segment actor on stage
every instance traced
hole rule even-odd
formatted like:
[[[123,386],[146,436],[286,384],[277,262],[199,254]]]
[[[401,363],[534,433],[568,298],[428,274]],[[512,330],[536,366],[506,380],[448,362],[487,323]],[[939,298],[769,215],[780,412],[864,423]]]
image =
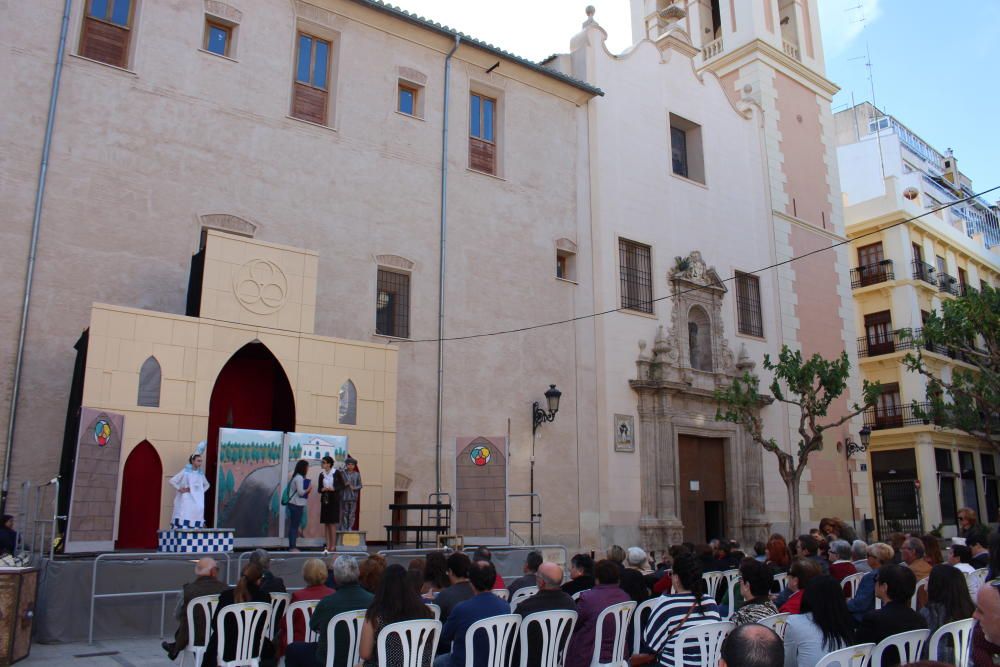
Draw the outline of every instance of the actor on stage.
[[[171,478],[169,482],[177,491],[173,505],[172,526],[176,528],[200,528],[205,526],[204,514],[205,500],[205,493],[210,487],[202,469],[202,455],[206,444],[203,440],[189,459],[189,464],[181,471]]]
[[[357,512],[357,502],[358,492],[362,487],[361,475],[357,468],[357,460],[348,455],[345,461],[345,469],[341,474],[344,481],[344,486],[340,493],[341,531],[353,531]]]
[[[288,519],[287,531],[288,535],[289,551],[298,553],[297,542],[301,529],[310,491],[309,485],[310,481],[306,476],[308,472],[308,460],[299,460],[296,464],[288,488],[288,499],[287,503]]]
[[[335,551],[337,526],[340,521],[340,511],[339,492],[343,485],[343,478],[339,471],[334,467],[334,458],[325,455],[322,460],[322,470],[319,474],[317,485],[320,493],[321,511],[320,520],[323,525],[326,542],[326,551]]]

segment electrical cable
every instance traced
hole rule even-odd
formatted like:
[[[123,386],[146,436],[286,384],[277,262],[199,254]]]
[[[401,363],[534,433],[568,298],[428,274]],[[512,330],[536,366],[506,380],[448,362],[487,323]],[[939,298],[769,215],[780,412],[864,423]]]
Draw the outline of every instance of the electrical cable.
[[[833,244],[804,253],[746,273],[757,275],[762,273],[853,242],[895,227],[912,222],[942,210],[974,200],[999,189],[999,185],[983,191],[927,211],[919,215],[911,217]],[[580,321],[631,309],[622,307],[606,310],[556,321],[497,331],[442,338],[413,339],[392,341],[397,345],[418,343],[459,341],[518,333]],[[693,287],[653,299],[645,303],[654,303],[704,289],[703,287]],[[720,280],[724,283],[735,280],[736,275]]]

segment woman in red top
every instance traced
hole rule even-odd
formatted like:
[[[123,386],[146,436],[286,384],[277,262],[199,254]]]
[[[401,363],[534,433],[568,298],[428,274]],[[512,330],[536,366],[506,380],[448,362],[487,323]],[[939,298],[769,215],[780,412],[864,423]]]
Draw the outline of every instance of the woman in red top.
[[[320,600],[326,596],[335,594],[334,590],[325,585],[328,573],[325,563],[321,559],[312,558],[305,561],[303,568],[303,578],[307,587],[292,593],[291,604],[302,601],[315,600]],[[305,616],[297,612],[293,620],[292,637],[288,638],[285,621],[280,624],[279,647],[279,655],[283,654],[287,645],[291,641],[307,641],[306,634]]]
[[[798,559],[792,563],[788,571],[787,586],[793,593],[779,609],[780,613],[799,614],[804,590],[811,579],[821,574],[820,568],[815,561],[804,559]]]

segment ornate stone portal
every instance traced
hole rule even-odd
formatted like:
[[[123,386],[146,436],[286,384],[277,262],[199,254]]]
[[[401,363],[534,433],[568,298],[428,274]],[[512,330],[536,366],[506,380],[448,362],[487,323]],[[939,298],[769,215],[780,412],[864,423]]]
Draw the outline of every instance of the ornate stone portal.
[[[742,428],[730,423],[715,420],[717,409],[714,391],[755,366],[742,347],[739,360],[735,359],[724,333],[722,306],[727,290],[714,268],[708,268],[697,250],[685,258],[676,258],[674,268],[667,274],[673,302],[669,331],[659,325],[651,356],[646,350],[646,341],[639,341],[636,379],[629,382],[638,397],[639,447],[641,459],[641,512],[640,529],[645,546],[658,551],[683,541],[684,517],[680,515],[679,461],[678,442],[681,435],[719,438],[724,441],[726,480],[725,524],[726,536],[748,545],[766,539],[769,527],[764,515],[763,480],[761,449],[753,444]]]

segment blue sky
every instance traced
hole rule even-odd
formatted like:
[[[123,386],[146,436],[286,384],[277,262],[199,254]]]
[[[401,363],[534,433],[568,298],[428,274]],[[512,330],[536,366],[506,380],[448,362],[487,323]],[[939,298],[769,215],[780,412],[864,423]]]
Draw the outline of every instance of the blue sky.
[[[1000,132],[996,120],[1000,115],[1000,76],[995,69],[1000,60],[1000,0],[818,0],[827,62],[827,76],[843,89],[834,100],[834,110],[849,106],[853,91],[855,103],[871,99],[864,58],[866,42],[870,48],[876,103],[940,151],[953,147],[961,170],[971,179],[977,191],[1000,185]],[[609,34],[608,46],[614,53],[626,49],[631,43],[628,0],[511,0],[500,3],[483,0],[388,0],[394,4],[533,60],[568,50],[570,37],[580,29],[587,3],[596,6],[596,19]],[[992,193],[989,200],[1000,199],[999,193]]]

